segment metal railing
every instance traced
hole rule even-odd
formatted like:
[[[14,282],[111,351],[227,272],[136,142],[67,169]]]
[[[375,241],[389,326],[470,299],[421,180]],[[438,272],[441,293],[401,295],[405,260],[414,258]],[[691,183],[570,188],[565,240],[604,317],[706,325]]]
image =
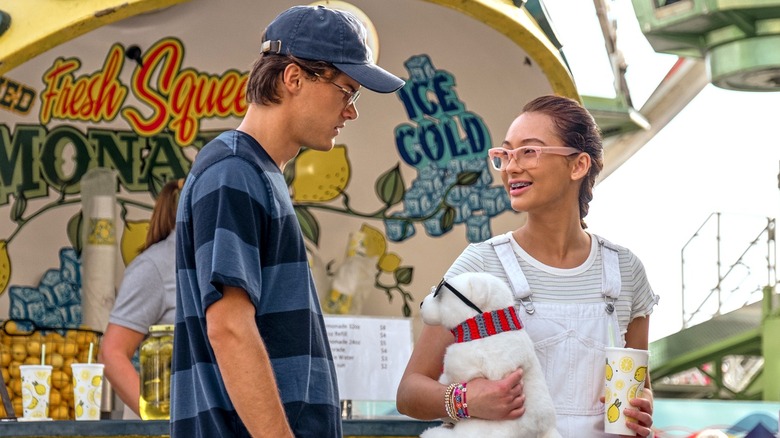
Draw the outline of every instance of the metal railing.
[[[726,228],[723,223],[726,216],[719,212],[711,213],[682,248],[681,252],[682,306],[682,327],[686,328],[762,299],[762,291],[765,286],[775,286],[777,282],[776,267],[775,218],[761,218],[733,215],[743,221],[734,228]],[[686,257],[696,256],[696,262],[686,266]],[[715,285],[710,287],[713,273],[716,277]],[[722,231],[726,232],[733,241],[727,241]],[[734,261],[724,265],[724,259]],[[766,243],[765,253],[760,249]],[[714,248],[711,240],[714,236]],[[711,272],[714,263],[715,272]]]

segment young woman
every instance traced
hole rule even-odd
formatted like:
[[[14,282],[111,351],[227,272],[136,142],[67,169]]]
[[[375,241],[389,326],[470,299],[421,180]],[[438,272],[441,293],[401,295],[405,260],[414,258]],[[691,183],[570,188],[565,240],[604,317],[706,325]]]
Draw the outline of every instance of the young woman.
[[[445,279],[466,272],[488,272],[506,281],[515,293],[518,314],[535,345],[556,410],[558,431],[565,437],[604,436],[603,420],[605,408],[603,394],[605,347],[611,343],[638,349],[648,349],[649,315],[658,300],[647,280],[642,263],[632,252],[587,231],[583,219],[587,214],[596,178],[603,167],[601,134],[591,115],[577,101],[557,96],[542,96],[528,103],[511,125],[501,147],[489,150],[490,161],[499,172],[514,210],[527,213],[525,223],[515,230],[467,247],[445,274]],[[421,333],[398,389],[397,404],[399,412],[420,419],[448,418],[444,401],[448,387],[438,383],[446,348],[455,340],[447,329],[425,325]],[[521,369],[498,381],[478,379],[467,383],[468,416],[499,420],[521,417],[525,410]],[[647,390],[624,406],[625,416],[637,420],[627,425],[640,436],[651,436],[653,402],[648,380]]]
[[[132,358],[147,334],[150,326],[161,324],[173,324],[175,317],[175,233],[176,213],[183,179],[168,182],[161,191],[155,203],[145,244],[140,254],[127,266],[107,328],[102,340],[99,361],[105,364],[105,374],[125,406],[123,418],[137,419],[139,414],[140,383],[138,373],[132,363]]]

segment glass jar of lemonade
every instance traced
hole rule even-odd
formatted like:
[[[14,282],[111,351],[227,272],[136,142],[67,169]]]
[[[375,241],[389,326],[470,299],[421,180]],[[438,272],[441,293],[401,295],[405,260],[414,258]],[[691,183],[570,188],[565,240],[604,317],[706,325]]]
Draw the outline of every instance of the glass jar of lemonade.
[[[173,337],[174,325],[154,325],[149,328],[149,335],[142,343],[140,349],[140,395],[139,408],[141,418],[145,420],[168,420],[170,416],[170,380],[172,367]]]

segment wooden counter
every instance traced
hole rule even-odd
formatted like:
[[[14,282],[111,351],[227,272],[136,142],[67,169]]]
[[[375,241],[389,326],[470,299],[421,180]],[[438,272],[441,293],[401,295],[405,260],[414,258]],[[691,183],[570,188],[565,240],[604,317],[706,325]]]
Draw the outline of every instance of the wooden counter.
[[[117,420],[102,420],[100,421],[59,421],[37,422],[0,422],[0,437],[25,437],[29,438],[64,437],[121,437],[130,438],[153,437],[169,437],[169,423],[165,421]],[[359,419],[343,420],[343,429],[344,437],[416,437],[426,429],[438,425],[440,421],[419,421],[410,419],[405,416],[397,419]]]

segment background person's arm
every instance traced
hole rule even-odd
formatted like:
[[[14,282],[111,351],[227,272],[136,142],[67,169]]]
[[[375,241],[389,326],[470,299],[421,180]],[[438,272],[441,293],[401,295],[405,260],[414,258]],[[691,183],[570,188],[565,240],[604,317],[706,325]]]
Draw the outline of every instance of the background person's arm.
[[[207,308],[206,319],[209,341],[216,357],[217,363],[229,396],[239,416],[253,437],[292,437],[277,387],[268,354],[255,322],[255,308],[246,292],[240,288],[224,286],[222,297]]]
[[[135,414],[139,415],[140,379],[131,359],[146,335],[139,332],[116,324],[109,323],[102,338],[98,361],[104,364],[104,372],[112,387],[124,404],[130,408]]]

